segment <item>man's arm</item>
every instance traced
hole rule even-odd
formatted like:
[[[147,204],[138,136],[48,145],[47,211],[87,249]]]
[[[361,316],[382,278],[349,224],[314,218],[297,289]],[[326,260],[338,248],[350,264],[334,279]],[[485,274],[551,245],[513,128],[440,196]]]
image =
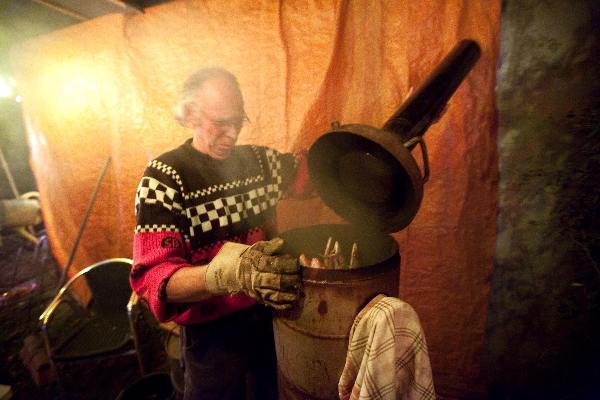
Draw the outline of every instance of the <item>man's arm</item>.
[[[274,254],[284,245],[281,237],[268,241],[260,241],[251,246],[239,243],[226,242],[216,256],[206,265],[194,267],[185,267],[178,270],[171,276],[166,287],[166,301],[170,303],[199,301],[217,295],[243,293],[257,301],[277,309],[283,309],[290,308],[298,299],[300,291],[301,279],[300,269],[297,260],[291,256]]]
[[[171,303],[194,302],[203,300],[213,296],[206,288],[206,275],[207,265],[191,267],[184,267],[176,271],[169,280],[166,288],[167,302]]]
[[[184,312],[196,302],[215,296],[243,292],[251,298],[276,308],[288,308],[298,297],[300,278],[297,261],[271,255],[281,245],[246,245],[226,243],[219,252],[208,265],[198,266],[191,265],[189,242],[186,238],[189,229],[182,197],[179,191],[179,177],[174,169],[154,160],[147,169],[140,183],[136,196],[136,229],[134,237],[134,263],[130,279],[132,287],[140,297],[144,298],[157,318],[162,321],[172,319]]]

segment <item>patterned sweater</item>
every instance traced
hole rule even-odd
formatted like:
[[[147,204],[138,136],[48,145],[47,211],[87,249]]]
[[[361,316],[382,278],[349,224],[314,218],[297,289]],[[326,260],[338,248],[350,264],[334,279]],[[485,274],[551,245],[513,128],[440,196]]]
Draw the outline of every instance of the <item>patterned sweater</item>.
[[[216,160],[194,149],[190,139],[179,147],[158,157],[149,163],[138,186],[135,203],[136,215],[136,225],[134,237],[133,266],[130,278],[132,289],[148,303],[155,316],[161,321],[172,320],[182,325],[205,322],[253,305],[254,301],[242,294],[235,295],[215,296],[200,302],[190,303],[166,303],[166,286],[169,278],[181,267],[206,264],[216,255],[225,241],[231,241],[249,244],[268,238],[268,228],[274,224],[275,206],[294,176],[296,160],[292,154],[283,154],[268,148],[253,146],[236,146],[226,160]],[[308,181],[306,175],[299,180]]]

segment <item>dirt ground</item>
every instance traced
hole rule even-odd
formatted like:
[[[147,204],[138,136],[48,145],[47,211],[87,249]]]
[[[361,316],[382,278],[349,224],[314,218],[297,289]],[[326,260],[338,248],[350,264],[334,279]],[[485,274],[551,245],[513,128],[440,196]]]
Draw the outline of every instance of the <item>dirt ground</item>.
[[[0,384],[10,386],[13,400],[27,399],[114,399],[141,376],[135,355],[122,356],[100,361],[86,361],[58,368],[62,390],[56,382],[43,385],[37,385],[19,355],[26,337],[38,332],[38,318],[57,292],[57,283],[60,278],[59,269],[45,246],[36,246],[16,234],[9,232],[2,232],[2,242],[0,252]],[[149,347],[154,354],[146,355],[147,365],[147,372],[159,372],[168,370],[166,358],[161,352],[160,343],[152,343]]]

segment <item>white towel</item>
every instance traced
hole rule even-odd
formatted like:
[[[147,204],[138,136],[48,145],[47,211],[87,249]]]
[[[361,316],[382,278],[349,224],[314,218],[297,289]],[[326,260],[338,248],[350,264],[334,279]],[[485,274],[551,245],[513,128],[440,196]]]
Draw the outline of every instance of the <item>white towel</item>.
[[[417,314],[411,306],[397,298],[380,295],[370,301],[357,315],[351,329],[345,366],[340,378],[338,389],[341,400],[364,400],[371,399],[384,400],[393,399],[414,400],[418,399],[431,400],[435,399],[435,393],[425,337]]]

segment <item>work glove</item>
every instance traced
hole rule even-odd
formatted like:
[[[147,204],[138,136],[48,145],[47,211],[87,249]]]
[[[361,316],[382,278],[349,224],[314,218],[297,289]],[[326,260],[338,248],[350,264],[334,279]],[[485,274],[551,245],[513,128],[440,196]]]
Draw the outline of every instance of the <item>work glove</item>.
[[[208,265],[206,273],[206,289],[212,294],[216,295],[244,293],[259,302],[277,309],[284,309],[291,308],[298,299],[301,282],[301,272],[297,259],[288,255],[272,255],[283,246],[283,241],[280,237],[269,241],[261,241],[250,246],[238,243],[226,242],[218,253]]]

